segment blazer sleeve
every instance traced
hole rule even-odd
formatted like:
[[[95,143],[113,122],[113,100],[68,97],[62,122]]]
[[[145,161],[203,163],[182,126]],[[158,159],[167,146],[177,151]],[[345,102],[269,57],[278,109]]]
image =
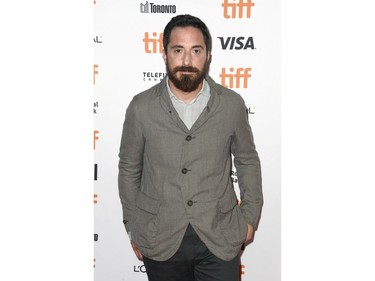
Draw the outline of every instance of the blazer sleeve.
[[[252,131],[248,119],[248,113],[243,99],[240,108],[237,112],[237,116],[235,130],[231,148],[234,159],[233,161],[237,171],[238,183],[240,191],[240,197],[241,201],[240,208],[242,213],[248,224],[253,225],[255,230],[257,228],[261,212],[263,201],[262,189],[261,170],[260,160],[255,146]]]
[[[127,232],[131,238],[132,227],[134,220],[135,200],[137,192],[140,188],[142,171],[143,169],[143,154],[145,141],[142,132],[138,117],[137,116],[136,99],[133,98],[126,111],[121,140],[119,156],[119,166],[118,182],[119,194],[122,206],[123,216],[123,222]]]

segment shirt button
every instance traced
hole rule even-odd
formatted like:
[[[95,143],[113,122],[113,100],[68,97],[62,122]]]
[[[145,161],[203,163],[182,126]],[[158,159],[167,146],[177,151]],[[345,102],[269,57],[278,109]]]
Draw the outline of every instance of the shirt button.
[[[192,138],[189,134],[186,138],[187,141],[191,141],[192,139]]]
[[[187,168],[183,168],[182,171],[183,174],[185,174],[189,171],[188,170]]]
[[[187,203],[188,206],[192,206],[194,204],[192,200],[189,200]]]

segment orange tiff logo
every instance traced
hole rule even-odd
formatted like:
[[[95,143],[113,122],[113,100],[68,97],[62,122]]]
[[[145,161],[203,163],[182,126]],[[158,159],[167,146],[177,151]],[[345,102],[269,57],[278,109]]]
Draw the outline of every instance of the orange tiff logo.
[[[242,281],[242,276],[245,275],[245,266],[242,264],[240,264],[238,272],[238,280],[241,281]]]
[[[98,137],[99,131],[98,130],[94,130],[94,151],[96,148],[96,141],[99,140],[99,135]]]
[[[97,200],[98,196],[97,194],[94,194],[94,204],[97,204],[98,202],[98,198]]]
[[[93,69],[93,82],[95,86],[96,79],[96,75],[98,75],[98,65],[96,64],[94,64]]]
[[[251,71],[251,68],[237,68],[235,71],[233,67],[232,67],[228,70],[232,73],[226,73],[226,68],[222,68],[221,74],[218,76],[221,77],[221,85],[228,88],[240,88],[241,80],[243,83],[243,88],[248,88],[248,80],[250,79],[251,75],[249,72]]]
[[[245,265],[241,264],[239,270],[239,272],[240,276],[245,274],[244,268],[245,270]]]
[[[157,32],[153,32],[152,35],[152,37],[150,37],[148,32],[145,32],[144,38],[143,40],[146,54],[147,53],[162,53],[163,47],[163,33],[158,34]]]
[[[252,0],[241,0],[237,3],[229,3],[228,0],[223,0],[225,1],[221,4],[222,8],[223,6],[224,18],[228,19],[231,18],[243,18],[244,11],[246,13],[245,17],[248,18],[252,17],[251,16],[251,10],[254,5],[254,3],[252,3]]]

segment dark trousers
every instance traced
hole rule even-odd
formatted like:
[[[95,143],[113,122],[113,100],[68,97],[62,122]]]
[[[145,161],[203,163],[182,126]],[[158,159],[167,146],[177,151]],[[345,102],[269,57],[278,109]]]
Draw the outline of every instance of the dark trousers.
[[[237,257],[230,261],[225,261],[218,258],[211,253],[203,242],[199,238],[190,224],[189,224],[180,247],[173,257],[165,261],[157,261],[144,257],[144,263],[149,281],[239,281],[239,258]]]

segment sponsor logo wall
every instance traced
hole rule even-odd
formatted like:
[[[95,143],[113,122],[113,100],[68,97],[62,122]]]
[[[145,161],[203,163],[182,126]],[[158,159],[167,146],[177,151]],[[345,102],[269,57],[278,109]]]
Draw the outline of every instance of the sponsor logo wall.
[[[95,54],[93,65],[93,84],[94,88],[93,101],[94,129],[93,135],[94,169],[93,207],[94,211],[94,247],[93,268],[96,281],[147,281],[146,270],[142,262],[137,259],[132,250],[122,222],[122,211],[117,189],[118,155],[123,123],[126,109],[133,96],[161,81],[166,74],[165,67],[162,57],[162,40],[164,27],[173,16],[187,13],[200,17],[210,29],[213,43],[210,75],[216,82],[236,91],[243,97],[247,105],[249,117],[262,164],[264,203],[261,221],[253,243],[248,246],[242,254],[239,272],[242,281],[276,281],[281,279],[280,196],[280,106],[280,10],[280,0],[196,0],[192,1],[174,0],[146,1],[124,0],[93,0],[93,6],[95,15],[93,41]],[[231,176],[238,195],[237,173],[234,169]]]

